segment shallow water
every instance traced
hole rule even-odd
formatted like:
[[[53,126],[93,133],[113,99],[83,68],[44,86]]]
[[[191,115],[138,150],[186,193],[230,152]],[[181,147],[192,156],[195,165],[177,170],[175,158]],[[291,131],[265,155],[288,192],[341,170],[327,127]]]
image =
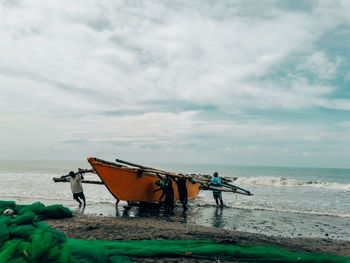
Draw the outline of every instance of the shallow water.
[[[72,199],[69,184],[63,183],[53,183],[52,177],[62,175],[77,167],[89,168],[87,163],[53,162],[20,162],[16,161],[8,162],[0,161],[0,200],[13,200],[21,204],[39,201],[47,205],[54,204],[62,204],[67,206],[77,213],[81,213],[108,216],[152,217],[184,223],[197,224],[221,228],[259,233],[276,236],[293,237],[315,237],[350,240],[350,201],[350,169],[292,168],[266,167],[207,166],[185,165],[180,166],[170,165],[164,167],[156,166],[160,168],[175,172],[194,173],[208,173],[219,170],[219,174],[239,178],[233,183],[251,191],[254,196],[245,196],[228,193],[223,193],[225,207],[221,209],[216,206],[210,191],[204,191],[195,199],[190,201],[188,213],[183,213],[180,205],[175,206],[174,215],[166,215],[162,209],[139,208],[135,207],[125,209],[126,202],[121,201],[116,210],[115,199],[103,185],[83,185],[88,204],[84,210],[78,207]],[[86,179],[97,179],[94,174]]]

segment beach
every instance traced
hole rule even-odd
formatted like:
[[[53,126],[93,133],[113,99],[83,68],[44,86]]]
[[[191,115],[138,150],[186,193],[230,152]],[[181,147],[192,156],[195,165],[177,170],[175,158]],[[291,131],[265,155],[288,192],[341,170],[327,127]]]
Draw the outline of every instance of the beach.
[[[31,205],[17,205],[12,201],[1,201],[0,210],[6,212],[1,216],[0,227],[2,232],[0,248],[0,261],[5,263],[9,259],[26,262],[39,262],[45,257],[45,262],[77,262],[74,260],[86,260],[83,262],[184,262],[198,262],[202,263],[213,262],[316,262],[334,263],[349,262],[350,241],[313,238],[294,238],[274,237],[266,235],[190,224],[173,221],[173,214],[160,215],[156,217],[115,217],[97,216],[75,213],[61,205],[46,206],[38,202]],[[13,215],[7,213],[9,206],[15,211]],[[40,223],[44,219],[46,224]],[[127,210],[132,207],[123,207]]]
[[[209,240],[214,240],[219,243],[230,243],[235,244],[239,243],[263,246],[270,245],[290,251],[306,253],[331,254],[346,257],[350,257],[350,242],[325,238],[307,238],[297,237],[293,238],[275,237],[259,234],[211,227],[173,222],[163,219],[147,218],[111,217],[87,215],[77,215],[72,218],[67,219],[47,220],[46,222],[54,228],[65,233],[70,238],[83,239],[118,240],[186,240],[190,239]]]
[[[224,167],[204,165],[196,166],[179,165],[175,166],[169,165],[161,168],[176,172],[182,171],[187,172],[194,171],[198,173],[218,170],[220,175],[232,178],[235,184],[251,191],[254,196],[244,196],[223,192],[224,208],[216,207],[211,191],[202,191],[196,198],[189,200],[188,211],[183,213],[181,205],[176,203],[173,215],[166,215],[162,209],[147,207],[128,207],[126,202],[122,201],[115,207],[115,199],[103,185],[84,184],[84,191],[87,198],[87,205],[83,210],[72,197],[68,183],[53,183],[52,178],[65,174],[74,167],[86,167],[84,163],[34,162],[28,161],[24,167],[22,163],[8,162],[0,166],[0,174],[4,187],[0,189],[1,200],[15,201],[19,204],[31,204],[39,201],[45,205],[62,204],[73,211],[75,217],[68,219],[45,221],[56,229],[65,233],[69,238],[80,239],[125,240],[212,240],[219,242],[258,245],[270,245],[290,251],[323,254],[323,253],[349,257],[350,253],[350,206],[348,201],[350,186],[348,169],[331,169],[260,167],[244,167],[230,166]],[[96,180],[96,175],[86,175],[87,179]],[[17,182],[21,182],[20,191]],[[160,259],[148,259],[154,261]]]

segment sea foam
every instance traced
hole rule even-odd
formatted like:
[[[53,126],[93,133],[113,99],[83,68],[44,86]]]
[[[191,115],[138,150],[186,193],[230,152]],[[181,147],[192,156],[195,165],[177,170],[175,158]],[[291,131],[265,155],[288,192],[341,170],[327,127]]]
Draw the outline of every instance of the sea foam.
[[[333,183],[329,182],[313,181],[302,181],[295,179],[289,179],[282,177],[272,177],[265,176],[261,177],[240,177],[236,178],[234,182],[238,185],[243,184],[259,185],[272,186],[300,186],[309,187],[324,188],[341,190],[350,191],[350,184]]]

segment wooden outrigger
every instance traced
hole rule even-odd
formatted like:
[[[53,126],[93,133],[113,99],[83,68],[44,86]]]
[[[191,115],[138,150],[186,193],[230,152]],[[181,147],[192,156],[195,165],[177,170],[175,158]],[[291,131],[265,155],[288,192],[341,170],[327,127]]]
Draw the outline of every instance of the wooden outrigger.
[[[189,199],[197,197],[201,189],[202,190],[217,190],[247,195],[252,195],[249,191],[231,184],[230,185],[229,180],[222,178],[223,188],[210,187],[209,183],[211,176],[207,175],[186,175],[168,172],[161,170],[136,164],[118,159],[114,162],[106,161],[98,158],[90,157],[87,159],[93,169],[80,169],[75,174],[82,174],[92,172],[97,174],[101,181],[83,180],[83,183],[104,184],[109,191],[118,201],[122,200],[130,202],[158,202],[162,194],[161,191],[156,191],[160,187],[155,183],[159,180],[164,180],[167,176],[174,180],[177,177],[186,178],[186,183]],[[174,191],[174,199],[179,200],[177,185],[174,181],[173,185]],[[54,178],[54,182],[61,182],[66,181],[65,176],[58,178]]]

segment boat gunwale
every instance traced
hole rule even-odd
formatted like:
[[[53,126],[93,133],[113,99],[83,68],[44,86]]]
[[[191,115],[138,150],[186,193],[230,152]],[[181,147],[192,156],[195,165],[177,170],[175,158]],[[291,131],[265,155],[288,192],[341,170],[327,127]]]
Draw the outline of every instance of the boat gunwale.
[[[159,178],[160,175],[164,175],[163,174],[159,174],[156,170],[152,170],[152,171],[139,168],[135,168],[127,166],[121,165],[123,166],[116,166],[110,165],[106,163],[100,162],[95,160],[97,165],[108,167],[115,169],[119,169],[128,171],[134,173],[136,173],[141,170],[143,172],[142,175],[142,176],[145,175],[157,178]],[[169,175],[174,176],[176,175],[171,174],[173,173],[169,173]],[[182,175],[178,175],[176,176],[181,176]],[[100,174],[99,177],[101,178]],[[157,176],[158,173],[159,176]],[[91,162],[90,163],[91,165]]]
[[[102,166],[110,167],[116,169],[123,169],[128,170],[131,172],[137,173],[137,171],[141,171],[144,173],[141,175],[146,175],[159,178],[159,176],[163,175],[165,176],[169,176],[183,178],[181,177],[197,179],[204,181],[210,181],[210,179],[206,178],[204,175],[196,174],[193,175],[170,172],[167,172],[160,170],[149,168],[136,168],[124,165],[120,165],[116,163],[110,162],[97,158],[93,157],[89,157],[88,160],[91,163],[89,160],[90,158],[101,165]]]

